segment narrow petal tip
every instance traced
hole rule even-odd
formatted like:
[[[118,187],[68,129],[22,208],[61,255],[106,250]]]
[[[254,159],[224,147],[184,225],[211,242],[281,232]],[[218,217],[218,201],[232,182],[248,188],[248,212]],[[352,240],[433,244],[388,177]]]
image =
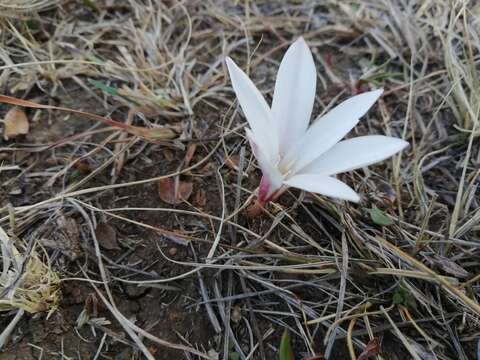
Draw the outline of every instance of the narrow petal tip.
[[[378,88],[380,89],[377,89],[365,92],[358,95],[359,97],[364,98],[366,103],[371,103],[365,107],[367,107],[367,110],[380,98],[384,91],[384,89],[382,88]]]
[[[290,45],[290,49],[300,52],[296,55],[302,54],[304,56],[311,56],[311,52],[309,47],[306,41],[303,37],[299,37]],[[313,56],[312,58],[312,64],[313,62]]]
[[[225,60],[230,77],[232,80],[232,82],[236,80],[236,79],[241,80],[238,78],[241,78],[243,74],[243,70],[237,65],[233,59],[227,56]]]
[[[300,45],[305,46],[309,47],[308,46],[303,36],[299,36],[301,37],[297,38],[293,44],[296,44]]]
[[[355,203],[359,203],[361,200],[361,198],[359,194],[357,193],[353,194],[352,194],[350,199],[346,199],[348,200]]]
[[[373,144],[371,145],[378,147],[378,153],[385,153],[384,159],[396,154],[400,152],[406,148],[410,145],[410,143],[400,138],[386,136],[376,135],[370,135],[369,138],[383,140],[380,146]]]
[[[229,72],[233,71],[230,69],[233,68],[237,67],[237,66],[233,60],[229,57],[227,56],[225,59],[226,64],[229,71]]]
[[[410,143],[409,142],[402,139],[400,139],[400,149],[399,151],[403,150],[408,147],[409,147]]]

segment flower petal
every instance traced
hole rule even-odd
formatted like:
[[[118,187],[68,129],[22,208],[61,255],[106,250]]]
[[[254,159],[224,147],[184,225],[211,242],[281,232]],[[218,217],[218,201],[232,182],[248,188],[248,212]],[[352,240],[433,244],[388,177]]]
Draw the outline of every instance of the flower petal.
[[[231,59],[227,57],[226,61],[233,88],[236,94],[242,109],[251,128],[257,144],[268,158],[272,160],[276,159],[278,152],[278,142],[277,137],[272,135],[273,130],[270,109],[264,98],[259,91],[248,77]]]
[[[272,118],[277,129],[279,140],[279,153],[285,155],[294,143],[295,144],[304,135],[308,127],[315,98],[316,84],[316,71],[312,55],[304,39],[299,37],[289,48],[282,59],[277,76],[272,104]]]
[[[261,191],[261,199],[267,199],[276,191],[282,187],[283,183],[283,178],[281,174],[276,167],[274,167],[261,148],[257,144],[255,137],[251,130],[247,128],[246,130],[246,134],[251,146],[253,153],[257,160],[261,169],[263,174],[260,191]]]
[[[359,195],[352,189],[349,186],[333,177],[324,175],[310,174],[299,174],[301,175],[296,175],[285,181],[284,184],[311,192],[317,193],[335,198],[357,202],[360,200]]]
[[[348,99],[337,106],[320,118],[314,122],[305,135],[297,145],[297,148],[289,153],[282,162],[282,166],[291,167],[291,173],[296,173],[317,158],[334,145],[348,133],[352,128],[356,126],[360,119],[376,101],[384,91],[381,89],[373,91],[367,92]]]
[[[353,138],[340,142],[334,146],[300,171],[303,174],[319,174],[332,175],[364,167],[383,160],[399,152],[410,144],[402,139],[377,135],[372,135]]]

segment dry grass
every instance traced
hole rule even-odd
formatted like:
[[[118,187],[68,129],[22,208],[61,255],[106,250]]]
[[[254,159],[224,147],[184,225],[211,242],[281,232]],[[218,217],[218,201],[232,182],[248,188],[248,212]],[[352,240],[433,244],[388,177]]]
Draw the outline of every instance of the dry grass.
[[[58,0],[12,0],[8,1],[4,0],[0,4],[0,8],[2,11],[4,16],[15,17],[20,17],[24,15],[27,17],[30,17],[31,13],[38,11],[43,11],[54,8],[59,2]]]
[[[11,312],[16,314],[10,324],[4,329],[0,335],[0,348],[4,346],[16,323],[18,322],[25,312],[32,314],[43,312],[53,313],[57,309],[59,302],[59,277],[51,268],[48,264],[43,263],[36,249],[31,246],[24,246],[20,244],[15,245],[14,241],[8,237],[4,230],[0,227],[0,244],[3,270],[0,276],[0,312]]]
[[[480,175],[479,6],[472,1],[326,1],[319,5],[306,1],[108,1],[95,2],[60,1],[53,9],[1,18],[0,81],[3,94],[41,103],[96,113],[153,133],[168,126],[177,135],[174,140],[157,141],[57,111],[32,110],[29,114],[35,132],[25,140],[0,144],[0,225],[10,233],[34,243],[44,237],[62,244],[48,251],[65,282],[89,285],[117,329],[102,317],[83,311],[81,323],[95,329],[96,358],[109,354],[108,344],[116,341],[141,352],[147,359],[162,358],[151,346],[181,350],[184,358],[274,359],[283,329],[290,329],[297,357],[360,358],[370,340],[380,339],[381,359],[470,359],[478,356],[480,201],[478,188]],[[244,210],[251,200],[258,174],[242,133],[243,117],[239,114],[225,69],[224,56],[231,56],[248,70],[262,91],[270,98],[279,59],[289,43],[302,34],[313,50],[318,72],[317,113],[356,92],[384,86],[386,94],[354,132],[386,134],[406,139],[412,146],[400,156],[375,167],[342,175],[364,198],[359,206],[319,197],[290,191],[256,220],[246,220]],[[177,298],[186,312],[198,309],[211,325],[192,331],[212,335],[200,343],[191,343],[192,332],[172,334],[175,341],[168,341],[121,312],[118,289],[126,285],[165,293],[185,292]],[[150,249],[150,257],[131,263],[127,256],[143,247],[129,239],[114,256],[97,240],[96,225],[107,220],[120,228],[157,236],[157,245]],[[159,180],[170,177],[195,182],[195,195],[180,206],[165,206],[152,191]],[[73,219],[79,225],[76,236],[54,237],[61,217]],[[163,275],[146,271],[158,261],[176,269],[172,275]],[[21,256],[30,256],[30,264],[42,264],[48,257],[18,247]],[[180,259],[165,250],[173,245],[189,254]],[[382,220],[369,216],[368,209],[380,210]],[[182,287],[189,281],[195,285],[194,296]],[[207,205],[200,200],[201,187],[207,189]],[[13,317],[14,325],[21,328],[21,320]],[[151,194],[136,201],[146,190]],[[38,6],[53,3],[38,1]]]

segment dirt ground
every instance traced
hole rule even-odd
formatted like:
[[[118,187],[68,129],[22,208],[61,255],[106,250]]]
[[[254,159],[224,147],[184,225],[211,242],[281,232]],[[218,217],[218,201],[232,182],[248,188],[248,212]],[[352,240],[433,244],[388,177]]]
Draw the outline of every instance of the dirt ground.
[[[6,140],[5,120],[0,141],[0,223],[24,261],[13,286],[0,277],[0,329],[7,329],[18,312],[26,311],[12,329],[0,353],[0,360],[41,359],[251,359],[474,359],[478,357],[480,201],[480,167],[478,71],[479,47],[478,5],[471,3],[396,1],[310,1],[89,1],[20,1],[16,7],[1,4],[0,94],[46,105],[87,112],[118,121],[113,125],[65,110],[23,107],[30,126],[27,132]],[[248,216],[261,175],[244,134],[245,120],[236,103],[224,62],[225,55],[234,58],[251,76],[270,102],[278,63],[286,49],[300,35],[311,47],[319,75],[314,114],[359,92],[382,87],[386,93],[349,136],[384,134],[403,138],[411,144],[404,154],[371,167],[338,176],[363,196],[358,205],[291,189],[256,216]],[[41,285],[55,294],[34,311],[8,298],[6,290],[25,287],[32,256],[37,256],[57,281]],[[289,331],[294,357],[281,357],[282,334]],[[3,104],[0,109],[3,120],[13,105]]]

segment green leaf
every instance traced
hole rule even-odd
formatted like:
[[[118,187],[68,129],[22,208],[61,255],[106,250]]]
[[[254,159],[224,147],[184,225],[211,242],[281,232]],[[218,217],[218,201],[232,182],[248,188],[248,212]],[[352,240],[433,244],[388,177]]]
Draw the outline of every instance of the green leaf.
[[[37,22],[33,20],[29,19],[24,22],[24,24],[27,28],[28,30],[32,31],[36,31],[40,29],[38,22]]]
[[[291,340],[290,335],[287,329],[285,329],[282,336],[280,345],[279,356],[279,360],[294,360],[294,357],[291,345]]]
[[[416,302],[414,297],[404,286],[400,285],[395,291],[393,295],[393,299],[392,299],[394,304],[401,305],[408,308],[416,308]]]
[[[229,355],[229,360],[239,360],[240,358],[240,354],[239,354],[236,352],[230,352]]]
[[[381,81],[387,79],[396,78],[400,78],[404,76],[404,74],[399,72],[387,72],[383,73],[380,73],[372,76],[370,79],[371,80]]]
[[[92,54],[87,54],[85,55],[87,59],[88,60],[95,63],[99,65],[104,65],[105,63],[105,61],[98,57]]]
[[[95,12],[99,12],[99,10],[97,6],[94,1],[90,0],[83,0],[83,5],[90,9],[91,10]]]
[[[404,295],[402,293],[401,288],[399,289],[397,289],[393,295],[393,303],[399,305],[403,305],[404,301]]]
[[[365,209],[374,223],[381,226],[387,226],[393,224],[393,220],[392,220],[381,210],[375,207],[374,207],[370,209]]]
[[[99,81],[91,79],[88,79],[88,82],[92,85],[108,94],[113,96],[117,96],[118,94],[118,93],[117,89],[114,88],[106,85]]]
[[[175,103],[159,95],[160,96],[157,96],[152,99],[154,103],[160,106],[161,107],[167,107],[173,109],[178,109],[178,106],[175,105]]]

